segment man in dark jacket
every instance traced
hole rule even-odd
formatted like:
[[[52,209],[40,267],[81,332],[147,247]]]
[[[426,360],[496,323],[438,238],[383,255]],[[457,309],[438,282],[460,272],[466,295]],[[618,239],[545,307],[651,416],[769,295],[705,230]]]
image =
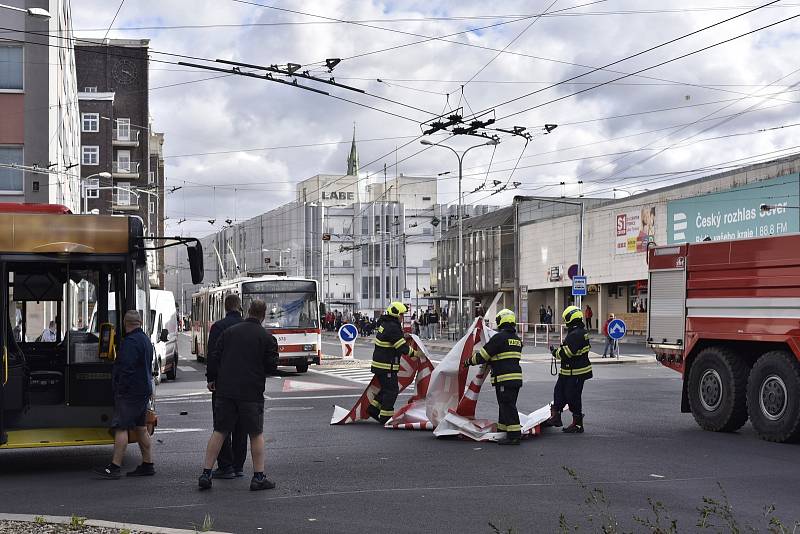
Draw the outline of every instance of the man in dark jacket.
[[[554,401],[551,407],[551,417],[542,424],[543,427],[562,427],[561,412],[567,404],[574,418],[571,425],[561,430],[566,433],[583,433],[582,390],[585,381],[592,378],[592,368],[589,358],[590,345],[589,335],[583,324],[583,315],[579,307],[569,305],[562,314],[563,323],[567,325],[568,331],[563,343],[557,348],[551,347],[553,356],[560,361],[560,372],[554,390]]]
[[[230,479],[243,476],[243,468],[247,453],[247,434],[242,430],[241,425],[237,425],[225,440],[217,458],[217,468],[212,475],[216,478]],[[241,305],[240,296],[233,294],[228,294],[224,300],[224,308],[227,316],[213,324],[209,332],[208,343],[209,362],[213,359],[219,361],[218,348],[218,341],[222,333],[235,324],[242,322]],[[207,364],[207,370],[206,375],[208,384],[215,382],[209,375],[210,364]],[[214,402],[215,394],[212,394],[212,413]]]
[[[128,472],[126,476],[150,476],[155,474],[151,453],[151,439],[146,427],[146,415],[153,392],[153,368],[152,364],[153,348],[149,338],[142,330],[142,321],[138,311],[130,310],[125,313],[123,323],[126,334],[120,345],[120,349],[112,369],[112,386],[114,394],[114,412],[111,424],[115,440],[112,461],[106,466],[94,471],[103,478],[114,479],[120,478],[120,470],[128,443],[128,430],[135,431],[143,462],[133,471]]]
[[[377,376],[381,388],[370,402],[367,413],[373,418],[384,424],[394,415],[394,404],[399,393],[398,374],[400,367],[400,358],[405,354],[410,354],[413,358],[416,352],[407,344],[403,330],[403,317],[408,308],[402,303],[398,302],[392,302],[383,316],[379,317],[374,344],[373,358],[371,364],[371,372]]]
[[[516,331],[516,321],[515,314],[510,310],[504,309],[497,313],[495,320],[498,330],[485,345],[469,359],[464,362],[464,366],[489,364],[492,373],[491,384],[495,386],[499,412],[497,431],[506,431],[506,436],[497,442],[501,445],[519,445],[521,438],[521,427],[516,404],[523,377],[520,363],[522,350],[522,342]]]
[[[204,463],[204,468],[199,480],[200,489],[207,489],[212,487],[212,466],[226,438],[239,423],[243,431],[249,434],[254,473],[250,485],[251,490],[273,489],[276,485],[264,475],[265,443],[263,433],[264,395],[266,376],[278,366],[278,345],[276,339],[261,326],[266,314],[266,304],[260,300],[252,300],[246,320],[230,327],[221,334],[214,353],[208,364],[209,389],[215,392],[214,407],[214,431],[208,443]]]

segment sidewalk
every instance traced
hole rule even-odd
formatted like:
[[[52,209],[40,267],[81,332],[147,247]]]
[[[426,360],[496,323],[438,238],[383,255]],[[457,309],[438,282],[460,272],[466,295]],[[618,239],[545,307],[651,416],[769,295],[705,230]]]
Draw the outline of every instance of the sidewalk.
[[[655,357],[651,350],[644,345],[643,341],[639,343],[633,341],[625,344],[621,344],[620,349],[621,355],[617,358],[602,358],[602,353],[596,352],[605,345],[605,339],[601,336],[592,336],[590,341],[596,350],[589,353],[591,364],[605,365],[613,364],[638,363],[642,364],[655,363]],[[534,346],[533,339],[526,339],[523,354],[523,361],[537,363],[550,363],[551,355],[547,346],[542,345]],[[438,353],[431,355],[434,359],[450,351],[456,342],[440,339],[434,340],[423,340],[422,341],[428,351]],[[372,338],[361,338],[356,342],[363,347],[372,343]],[[338,340],[335,334],[326,332],[322,335],[329,341]],[[324,358],[325,362],[342,362],[340,358]],[[551,344],[558,344],[554,337]]]

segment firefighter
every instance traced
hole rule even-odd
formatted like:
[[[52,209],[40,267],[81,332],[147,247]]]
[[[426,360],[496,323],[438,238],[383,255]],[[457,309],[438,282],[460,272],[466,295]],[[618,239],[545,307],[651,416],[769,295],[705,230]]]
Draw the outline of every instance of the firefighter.
[[[415,357],[414,350],[407,344],[403,329],[403,317],[408,308],[401,302],[392,302],[387,309],[385,314],[378,319],[374,345],[373,358],[371,364],[371,372],[377,376],[380,384],[380,389],[370,403],[368,414],[373,418],[384,424],[394,415],[394,404],[399,393],[398,378],[398,372],[400,368],[400,360],[405,353]]]
[[[551,405],[551,417],[542,423],[542,427],[562,427],[561,412],[567,404],[573,416],[573,422],[567,427],[562,429],[562,432],[571,434],[584,432],[582,405],[582,393],[584,382],[593,377],[592,368],[589,358],[590,345],[588,333],[584,326],[582,313],[579,307],[569,305],[562,314],[563,323],[567,325],[568,331],[563,343],[558,347],[550,347],[554,358],[560,361],[560,372],[554,390],[554,401]]]
[[[491,383],[495,388],[499,410],[499,414],[497,427],[498,431],[505,431],[506,435],[497,442],[501,445],[519,445],[521,438],[521,427],[516,404],[519,391],[522,386],[522,371],[520,363],[522,350],[522,342],[516,331],[516,320],[514,312],[504,308],[495,317],[498,331],[484,346],[469,359],[464,362],[464,366],[489,364],[492,374]]]

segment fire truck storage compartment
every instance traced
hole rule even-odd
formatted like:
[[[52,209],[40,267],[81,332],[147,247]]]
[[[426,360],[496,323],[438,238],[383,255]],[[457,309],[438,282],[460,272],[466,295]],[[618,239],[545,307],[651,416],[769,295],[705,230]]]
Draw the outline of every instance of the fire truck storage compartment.
[[[650,301],[648,312],[648,342],[654,344],[676,345],[682,346],[685,332],[685,310],[686,278],[684,269],[671,269],[667,270],[651,271],[649,283]]]

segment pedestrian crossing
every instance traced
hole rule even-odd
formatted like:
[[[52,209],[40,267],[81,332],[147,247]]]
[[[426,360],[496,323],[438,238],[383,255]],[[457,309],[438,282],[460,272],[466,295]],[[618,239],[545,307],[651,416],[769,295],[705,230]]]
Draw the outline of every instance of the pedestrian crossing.
[[[368,385],[374,376],[370,369],[359,368],[353,369],[355,368],[321,368],[313,370],[315,373],[324,374],[364,385]],[[407,389],[414,390],[414,384],[411,384]]]

